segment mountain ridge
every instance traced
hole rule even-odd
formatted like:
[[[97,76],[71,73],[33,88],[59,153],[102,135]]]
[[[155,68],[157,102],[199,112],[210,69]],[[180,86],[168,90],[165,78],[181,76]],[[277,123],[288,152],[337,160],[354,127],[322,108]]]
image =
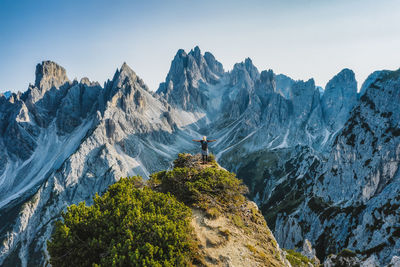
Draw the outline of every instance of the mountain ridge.
[[[315,226],[311,237],[299,225],[304,218],[296,218],[296,213],[304,211],[317,220],[324,219],[321,212],[304,208],[308,205],[326,208],[325,204],[308,197],[314,192],[322,192],[338,199],[340,195],[332,177],[321,185],[319,178],[325,170],[335,162],[335,146],[342,145],[350,155],[353,142],[362,142],[356,137],[369,134],[368,127],[361,122],[356,134],[350,131],[358,108],[384,136],[376,136],[363,141],[371,147],[396,147],[398,143],[396,123],[399,114],[384,100],[387,95],[396,95],[398,72],[383,71],[375,73],[365,81],[359,94],[354,94],[354,73],[346,69],[330,82],[321,99],[320,90],[311,79],[305,82],[277,75],[271,70],[259,72],[250,59],[246,59],[227,73],[211,53],[203,54],[198,47],[187,53],[180,49],[173,61],[165,82],[157,92],[150,92],[145,84],[125,62],[103,86],[84,78],[79,82],[69,80],[64,69],[53,62],[46,61],[38,65],[36,81],[26,92],[12,95],[7,99],[0,95],[0,142],[6,149],[0,152],[0,234],[3,244],[0,248],[0,263],[13,258],[22,265],[43,263],[46,249],[44,241],[51,234],[53,217],[68,205],[89,199],[96,192],[103,192],[107,186],[122,177],[140,174],[144,177],[155,171],[167,168],[175,155],[182,151],[193,152],[197,147],[189,140],[205,134],[218,140],[210,148],[224,167],[237,173],[249,186],[251,195],[260,207],[280,244],[287,248],[294,248],[306,238],[321,248],[318,252],[321,259],[329,252],[337,253],[339,248],[331,243],[337,241],[343,246],[348,244],[347,236],[338,234],[335,239],[321,238],[321,229]],[[389,163],[397,166],[397,156],[382,157],[370,150],[371,166]],[[393,196],[393,174],[389,179],[383,179],[377,192],[387,192],[387,198]],[[397,247],[388,238],[386,248],[376,254],[380,262],[388,263],[392,255],[385,252]],[[370,248],[368,238],[352,248],[360,250]],[[369,206],[361,206],[354,200],[351,205],[365,213]],[[369,228],[366,222],[355,225],[360,233]],[[379,118],[389,121],[391,126],[385,128],[377,122]],[[371,107],[385,105],[384,111],[378,113]],[[282,191],[293,197],[293,202],[284,199]],[[354,101],[345,102],[347,90]],[[389,225],[390,233],[396,232],[395,225]],[[376,207],[387,202],[377,199]],[[359,181],[352,175],[348,182]],[[346,206],[340,206],[339,211],[346,211]],[[358,170],[350,164],[348,170]],[[371,176],[364,182],[374,181]],[[293,240],[284,237],[289,233]],[[270,211],[267,206],[277,208]],[[369,168],[361,168],[362,173]],[[332,101],[340,97],[341,101]]]

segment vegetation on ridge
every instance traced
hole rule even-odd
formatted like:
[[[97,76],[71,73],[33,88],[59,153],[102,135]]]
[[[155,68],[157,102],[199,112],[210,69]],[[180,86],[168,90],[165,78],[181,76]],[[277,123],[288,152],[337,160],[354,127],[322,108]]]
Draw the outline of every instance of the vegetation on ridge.
[[[157,191],[165,193],[171,193],[179,200],[189,206],[201,209],[205,211],[210,211],[210,216],[213,217],[221,212],[233,212],[239,208],[245,201],[244,194],[248,192],[247,187],[241,183],[243,182],[236,178],[234,173],[229,172],[221,168],[215,168],[216,162],[211,162],[208,167],[193,163],[197,157],[189,154],[179,154],[178,159],[174,161],[174,168],[170,171],[163,171],[152,174],[148,183],[150,187]],[[187,166],[198,166],[196,167],[185,167]]]
[[[270,266],[282,266],[282,260],[277,244],[255,204],[246,200],[247,187],[231,173],[220,167],[213,158],[208,164],[200,164],[200,155],[179,154],[172,170],[154,173],[148,181],[144,181],[139,177],[123,178],[112,186],[101,196],[95,195],[92,206],[86,206],[84,202],[68,207],[66,212],[62,214],[63,221],[58,221],[51,238],[48,242],[48,251],[50,255],[50,263],[55,266],[205,266],[209,263],[213,264],[226,262],[229,257],[224,257],[224,246],[228,246],[230,250],[236,250],[240,247],[249,250],[243,254],[235,253],[230,256],[241,258]],[[215,228],[198,218],[206,218],[219,226]],[[223,253],[214,259],[213,253]],[[216,233],[213,237],[210,232]]]
[[[314,266],[317,264],[299,252],[296,251],[291,249],[285,249],[286,253],[287,253],[286,256],[287,259],[293,267],[303,267]]]
[[[51,256],[50,263],[54,266],[184,266],[189,265],[196,250],[191,236],[192,230],[190,226],[191,210],[171,195],[156,192],[147,187],[137,188],[140,177],[132,177],[123,179],[109,187],[108,191],[102,196],[95,195],[93,205],[87,207],[84,202],[68,207],[67,212],[62,213],[63,221],[58,221],[51,239],[48,243],[48,250]]]

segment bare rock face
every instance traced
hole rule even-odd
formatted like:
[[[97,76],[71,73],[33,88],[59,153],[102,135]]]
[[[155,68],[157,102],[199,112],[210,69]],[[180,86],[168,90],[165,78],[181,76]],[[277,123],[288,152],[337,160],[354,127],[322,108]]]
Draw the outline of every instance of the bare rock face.
[[[0,142],[7,148],[0,155],[0,236],[3,242],[0,248],[0,265],[41,265],[45,262],[46,241],[51,233],[53,221],[66,206],[84,200],[89,201],[96,192],[100,193],[122,176],[141,175],[145,177],[155,171],[167,168],[173,153],[169,153],[168,146],[175,142],[176,120],[182,121],[177,113],[173,112],[168,105],[154,98],[143,82],[128,65],[124,64],[103,88],[85,78],[79,82],[67,82],[64,69],[54,63],[44,62],[37,67],[37,86],[31,86],[21,99],[16,99],[14,103],[6,102],[0,107],[2,127]]]
[[[322,97],[322,109],[325,121],[332,131],[334,132],[341,128],[347,120],[349,116],[351,111],[355,105],[357,101],[357,84],[354,72],[348,69],[344,69],[328,82],[325,88],[324,93]]]
[[[44,61],[36,66],[36,75],[35,86],[39,88],[42,92],[50,89],[53,87],[58,88],[65,83],[69,81],[64,68],[60,66],[54,62],[50,61]]]
[[[291,92],[291,88],[295,81],[289,77],[285,75],[281,74],[279,74],[275,76],[276,84],[276,89],[284,98],[289,99],[290,97]]]
[[[206,53],[203,57],[198,47],[196,47],[187,54],[184,50],[179,50],[171,64],[169,72],[164,83],[161,83],[157,93],[167,99],[170,104],[185,110],[194,111],[198,109],[206,109],[208,98],[206,92],[206,85],[215,84],[224,74],[222,64],[215,60],[214,56],[210,53]]]
[[[301,253],[316,264],[318,267],[320,263],[320,260],[317,258],[315,249],[312,246],[312,245],[308,239],[304,240],[302,251]]]
[[[82,123],[82,121],[99,108],[98,98],[101,94],[102,88],[97,84],[91,84],[84,80],[83,79],[83,83],[76,83],[69,89],[67,93],[62,100],[59,107],[55,121],[57,126],[58,132],[61,135],[66,133],[70,133],[78,126]]]
[[[319,167],[313,172],[309,172],[311,188],[297,208],[292,210],[290,215],[282,216],[276,226],[275,233],[278,241],[285,247],[295,247],[298,239],[307,238],[317,247],[317,254],[321,258],[345,248],[369,256],[374,254],[381,265],[388,264],[392,257],[397,255],[399,244],[396,231],[399,215],[396,211],[399,206],[399,159],[400,135],[399,126],[400,116],[398,112],[400,101],[399,97],[400,79],[399,71],[388,72],[381,72],[369,86],[352,111],[350,117],[336,137],[329,155]],[[329,242],[336,239],[335,243]]]

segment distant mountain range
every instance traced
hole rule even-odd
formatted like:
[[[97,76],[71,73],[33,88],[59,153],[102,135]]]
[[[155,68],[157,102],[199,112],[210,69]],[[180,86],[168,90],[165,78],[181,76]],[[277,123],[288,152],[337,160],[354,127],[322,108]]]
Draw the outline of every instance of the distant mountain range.
[[[70,82],[64,68],[51,61],[44,61],[36,67],[36,82],[23,93],[13,93],[8,97],[0,95],[0,145],[4,148],[0,152],[0,239],[0,265],[11,266],[42,265],[47,257],[46,242],[53,228],[52,224],[66,206],[84,200],[90,204],[92,196],[97,192],[102,192],[121,177],[136,175],[147,177],[153,172],[168,168],[178,152],[197,152],[197,145],[190,140],[206,135],[218,140],[210,148],[222,166],[236,173],[250,188],[249,196],[258,204],[281,247],[292,249],[300,248],[306,238],[310,240],[321,259],[347,248],[381,265],[389,263],[393,257],[400,254],[400,174],[398,169],[400,157],[400,71],[377,71],[370,75],[357,94],[357,84],[353,71],[345,68],[329,81],[323,90],[315,85],[314,80],[296,81],[287,76],[269,70],[259,71],[248,57],[227,72],[210,52],[203,53],[196,47],[188,53],[179,49],[173,60],[165,81],[161,84],[156,92],[152,92],[125,62],[103,86],[86,78]]]

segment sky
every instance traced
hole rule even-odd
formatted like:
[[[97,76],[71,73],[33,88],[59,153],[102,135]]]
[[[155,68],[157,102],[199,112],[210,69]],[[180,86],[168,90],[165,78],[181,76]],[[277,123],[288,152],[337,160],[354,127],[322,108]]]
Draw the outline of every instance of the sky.
[[[156,90],[160,82],[164,82],[172,60],[178,49],[183,48],[188,52],[197,44],[202,52],[209,51],[221,62],[226,70],[231,70],[234,64],[250,57],[258,70],[273,69],[275,73],[283,73],[296,80],[314,78],[316,84],[324,87],[329,80],[343,68],[350,68],[355,72],[359,87],[369,74],[376,70],[387,69],[398,69],[400,65],[400,0],[371,1],[367,0],[233,0],[229,1],[207,0],[198,1],[190,0],[148,0],[144,1],[122,0],[34,0],[0,0],[0,91],[25,91],[30,83],[34,83],[35,65],[44,60],[53,60],[65,68],[70,79],[86,77],[101,84],[112,77],[116,69],[125,62],[141,77],[151,90]]]

